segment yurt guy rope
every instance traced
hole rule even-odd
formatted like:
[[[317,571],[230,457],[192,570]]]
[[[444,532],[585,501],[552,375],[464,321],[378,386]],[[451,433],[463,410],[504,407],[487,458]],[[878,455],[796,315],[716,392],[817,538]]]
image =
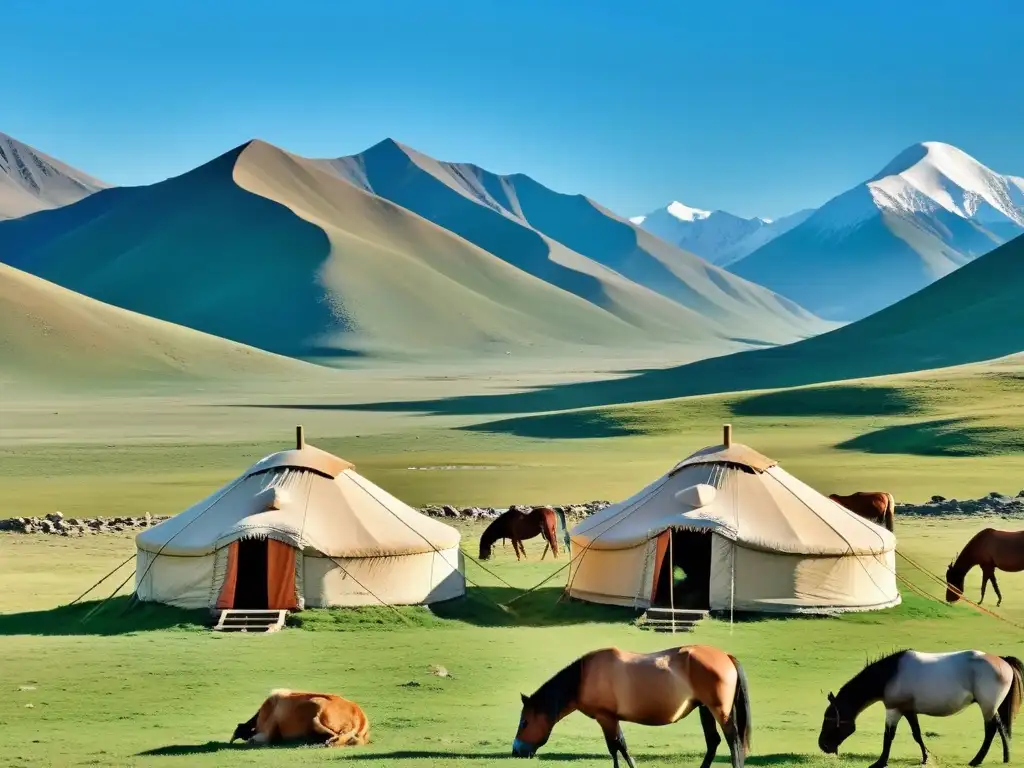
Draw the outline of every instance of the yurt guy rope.
[[[190,526],[214,508],[222,499],[226,497],[231,490],[248,477],[244,475],[231,482],[223,491],[208,507],[198,514],[190,521],[168,539],[153,556],[142,575],[138,580],[141,583],[146,577],[158,558],[166,547],[179,535]],[[133,592],[132,598],[126,606],[122,614],[126,612],[138,602],[137,596],[137,592]],[[89,617],[85,616],[82,621]]]
[[[429,539],[394,512],[374,494],[353,476],[351,480],[384,509],[427,543],[436,554],[458,573],[458,565],[453,565],[444,555]],[[463,551],[463,555],[476,564],[483,570],[493,576],[506,586],[512,589],[517,589],[496,574],[484,567],[477,561]],[[512,611],[507,606],[496,602],[481,591],[481,597],[500,609]],[[462,577],[473,586],[483,590],[482,586],[471,579],[463,572]]]
[[[77,598],[68,604],[68,607],[74,606],[78,603],[87,595],[95,589],[121,568],[132,560],[138,556],[134,553],[126,559],[112,570],[105,575],[98,581],[91,586]]]

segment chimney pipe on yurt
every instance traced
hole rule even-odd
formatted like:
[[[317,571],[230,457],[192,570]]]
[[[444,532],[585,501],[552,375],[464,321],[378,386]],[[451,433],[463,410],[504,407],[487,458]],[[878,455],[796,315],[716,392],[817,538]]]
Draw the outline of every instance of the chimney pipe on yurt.
[[[723,444],[725,448],[730,448],[732,444],[732,424],[724,424],[723,427]]]
[[[305,446],[303,425],[296,425],[296,450],[302,450]]]

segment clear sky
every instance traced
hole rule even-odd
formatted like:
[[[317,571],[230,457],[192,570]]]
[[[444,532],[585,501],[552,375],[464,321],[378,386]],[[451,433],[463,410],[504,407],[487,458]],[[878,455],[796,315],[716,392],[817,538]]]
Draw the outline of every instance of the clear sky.
[[[1024,4],[1018,0],[701,0],[472,0],[35,0],[4,3],[0,66],[6,97],[0,129],[112,184],[142,184],[177,175],[255,136],[309,157],[349,155],[389,136],[440,159],[474,162],[498,173],[523,172],[562,192],[582,192],[626,216],[646,212],[671,200],[748,215],[776,216],[820,203],[873,174],[906,146],[925,139],[952,142],[999,172],[1024,175],[1024,81],[1020,49]]]

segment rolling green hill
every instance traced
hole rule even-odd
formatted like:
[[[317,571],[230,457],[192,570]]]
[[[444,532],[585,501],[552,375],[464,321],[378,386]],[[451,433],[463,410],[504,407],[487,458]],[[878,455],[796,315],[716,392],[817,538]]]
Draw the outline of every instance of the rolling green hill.
[[[148,382],[219,380],[257,376],[279,379],[325,377],[331,372],[312,365],[245,346],[99,302],[0,263],[0,386],[61,388],[74,390],[83,385],[107,384],[121,387]]]

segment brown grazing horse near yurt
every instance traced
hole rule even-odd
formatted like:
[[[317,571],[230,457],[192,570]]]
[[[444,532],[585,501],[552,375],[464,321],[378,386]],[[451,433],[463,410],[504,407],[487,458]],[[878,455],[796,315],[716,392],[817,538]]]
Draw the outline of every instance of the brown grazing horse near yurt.
[[[546,543],[541,559],[546,556],[548,549],[552,551],[554,558],[558,558],[558,547],[556,533],[556,512],[549,507],[537,507],[526,513],[512,508],[503,513],[486,528],[480,538],[479,559],[486,560],[490,558],[493,544],[500,539],[511,539],[518,561],[521,553],[525,559],[526,553],[521,541],[541,535]]]
[[[736,658],[715,647],[703,645],[690,645],[644,654],[609,648],[593,651],[579,658],[553,676],[531,696],[521,695],[522,711],[512,750],[514,757],[533,757],[548,740],[554,725],[576,710],[596,721],[602,729],[615,768],[619,768],[619,753],[630,768],[636,768],[620,728],[621,721],[653,726],[669,725],[683,719],[697,708],[708,747],[700,768],[710,767],[721,741],[715,726],[720,726],[730,748],[733,768],[742,768],[751,744],[751,713],[748,687],[744,671]]]
[[[829,498],[852,512],[881,526],[892,532],[894,531],[894,522],[895,504],[894,497],[889,492],[856,492],[849,495],[830,494]]]
[[[975,566],[980,566],[982,573],[981,596],[979,603],[983,602],[987,584],[990,580],[997,597],[997,607],[1001,604],[1002,596],[995,577],[995,569],[1007,572],[1019,572],[1024,570],[1024,531],[1009,531],[985,528],[973,536],[947,569],[946,574],[947,589],[946,600],[951,603],[956,601],[962,596],[966,574]]]
[[[294,692],[284,689],[273,690],[249,721],[238,724],[230,741],[241,739],[253,745],[261,745],[279,742],[297,742],[309,744],[320,744],[327,747],[363,745],[369,743],[369,721],[358,704],[333,694]]]

